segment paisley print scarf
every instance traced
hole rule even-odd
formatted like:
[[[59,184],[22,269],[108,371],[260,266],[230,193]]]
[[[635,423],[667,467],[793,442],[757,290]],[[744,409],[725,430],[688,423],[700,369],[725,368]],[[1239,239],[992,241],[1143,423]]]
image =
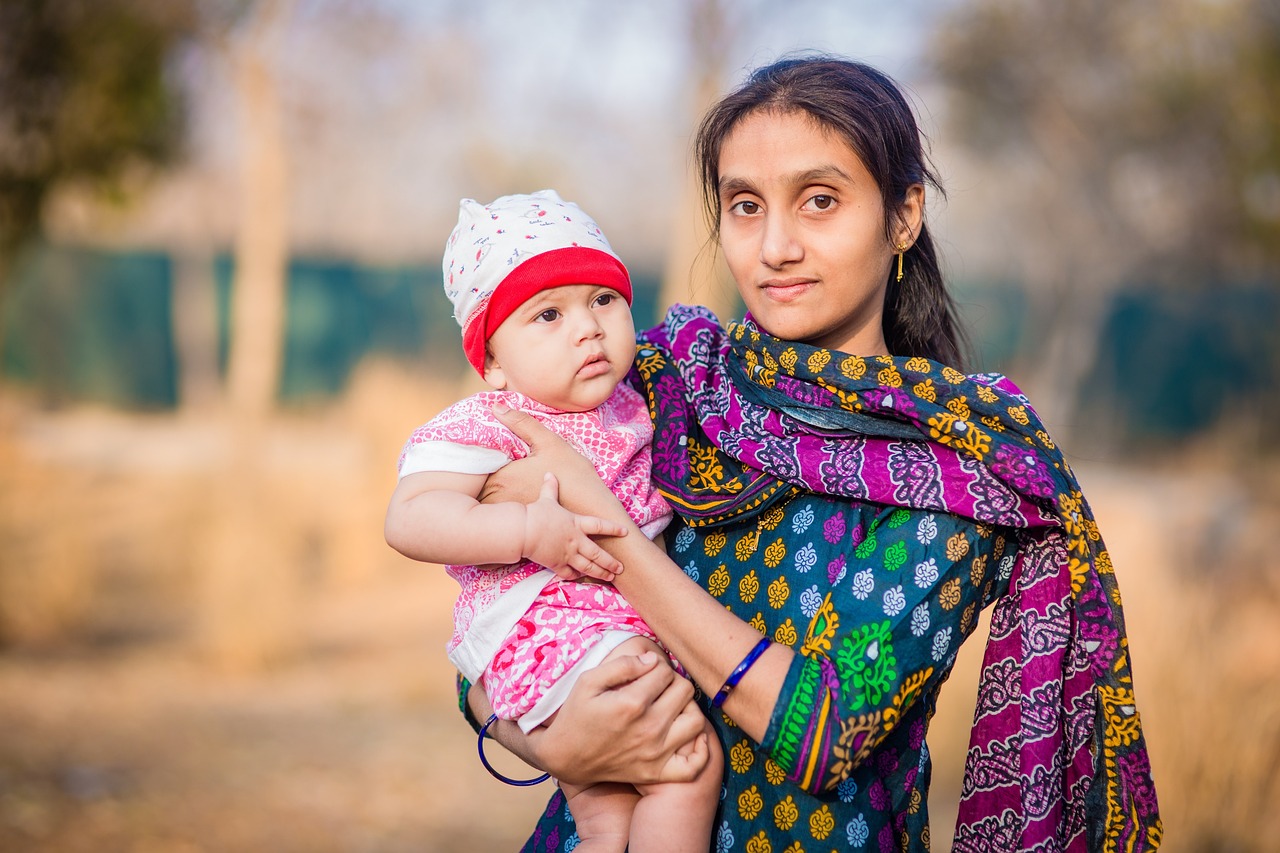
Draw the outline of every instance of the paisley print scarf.
[[[984,659],[953,850],[1154,850],[1163,833],[1132,685],[1120,595],[1108,553],[1074,475],[1028,402],[1012,383],[998,375],[966,375],[921,357],[860,357],[771,338],[748,320],[724,330],[705,309],[676,306],[658,327],[640,336],[635,371],[655,419],[654,476],[657,486],[692,526],[711,525],[764,509],[803,490],[891,505],[937,510],[1022,531],[1008,594],[996,602]]]

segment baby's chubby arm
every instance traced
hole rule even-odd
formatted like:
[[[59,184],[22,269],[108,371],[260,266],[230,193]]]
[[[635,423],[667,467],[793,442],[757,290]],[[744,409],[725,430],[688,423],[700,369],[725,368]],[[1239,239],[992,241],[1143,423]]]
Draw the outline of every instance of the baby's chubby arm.
[[[587,576],[609,581],[623,569],[621,564],[591,539],[592,536],[625,536],[626,528],[616,522],[570,512],[558,503],[558,483],[553,475],[547,474],[537,501],[527,505],[512,501],[481,505],[477,500],[487,475],[444,472],[418,472],[401,478],[388,505],[384,534],[389,545],[410,558],[426,562],[461,565],[507,565],[526,558],[548,568],[566,580]]]

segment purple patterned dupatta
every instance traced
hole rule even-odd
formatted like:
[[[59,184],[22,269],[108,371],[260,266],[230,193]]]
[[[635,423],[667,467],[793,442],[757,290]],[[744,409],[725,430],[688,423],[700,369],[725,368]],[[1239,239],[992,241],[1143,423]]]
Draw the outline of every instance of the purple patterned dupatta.
[[[1010,577],[1010,592],[995,603],[965,772],[953,850],[1126,851],[1158,848],[1162,832],[1148,758],[1134,699],[1120,598],[1111,562],[1073,473],[1026,400],[1009,380],[993,375],[968,376],[923,358],[853,356],[771,338],[748,320],[725,331],[706,310],[676,305],[658,327],[640,335],[636,371],[656,422],[654,476],[660,489],[692,526],[712,525],[745,513],[753,514],[802,488],[879,503],[937,510],[1019,530],[1017,555],[1000,566]]]

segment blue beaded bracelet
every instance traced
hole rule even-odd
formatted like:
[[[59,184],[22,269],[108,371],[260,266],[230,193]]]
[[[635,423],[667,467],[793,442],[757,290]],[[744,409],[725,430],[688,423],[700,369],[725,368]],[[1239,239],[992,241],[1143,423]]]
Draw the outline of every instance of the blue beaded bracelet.
[[[513,786],[530,786],[538,784],[550,778],[550,774],[546,773],[536,778],[521,780],[512,779],[498,772],[488,761],[485,755],[483,744],[488,728],[498,720],[497,716],[493,713],[479,730],[479,734],[477,747],[481,763],[490,774],[500,781]]]
[[[718,692],[711,701],[711,707],[720,708],[745,674],[772,642],[766,637],[759,641],[730,674]]]

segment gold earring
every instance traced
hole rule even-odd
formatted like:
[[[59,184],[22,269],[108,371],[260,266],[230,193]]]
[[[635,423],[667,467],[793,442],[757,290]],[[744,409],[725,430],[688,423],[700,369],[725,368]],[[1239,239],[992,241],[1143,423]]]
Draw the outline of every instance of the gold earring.
[[[908,243],[904,243],[894,246],[897,250],[897,265],[896,282],[902,282],[904,275],[903,262],[904,254],[908,247]]]

